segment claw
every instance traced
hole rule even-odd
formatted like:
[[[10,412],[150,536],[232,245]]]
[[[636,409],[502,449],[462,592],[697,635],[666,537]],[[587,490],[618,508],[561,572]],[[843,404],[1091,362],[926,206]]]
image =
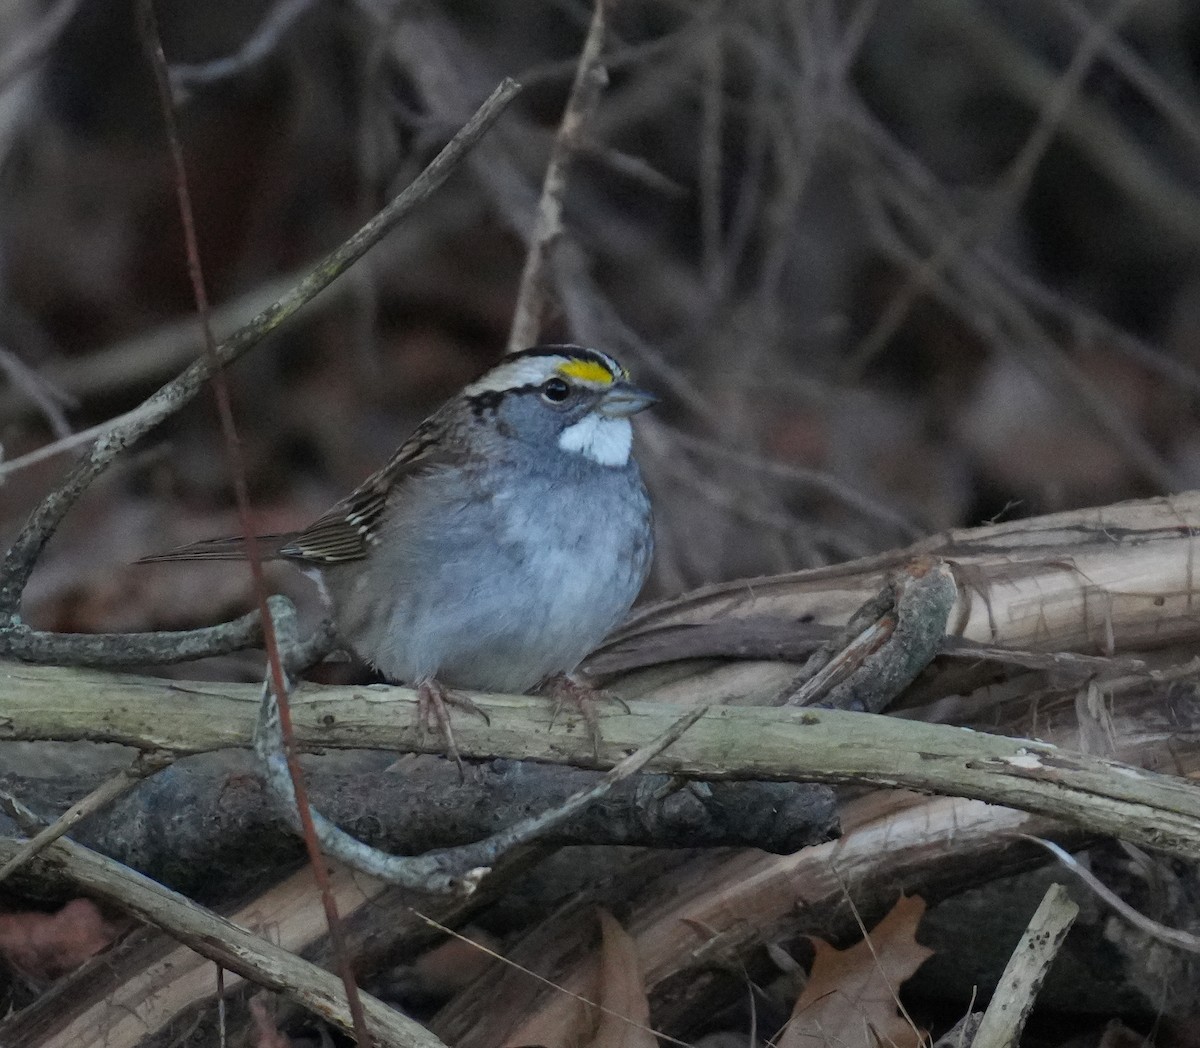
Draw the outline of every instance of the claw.
[[[455,742],[448,707],[453,706],[480,715],[490,727],[490,716],[468,697],[452,692],[433,677],[417,683],[417,724],[430,731],[438,730],[446,744],[446,755],[455,762],[458,769],[460,782],[465,782],[465,767]]]
[[[554,706],[551,718],[551,727],[565,705],[570,704],[576,708],[586,724],[592,744],[594,758],[598,759],[602,738],[595,706],[596,702],[611,702],[619,704],[627,715],[630,711],[626,702],[614,693],[582,683],[563,673],[558,673],[547,678],[537,688],[538,693],[554,700]]]

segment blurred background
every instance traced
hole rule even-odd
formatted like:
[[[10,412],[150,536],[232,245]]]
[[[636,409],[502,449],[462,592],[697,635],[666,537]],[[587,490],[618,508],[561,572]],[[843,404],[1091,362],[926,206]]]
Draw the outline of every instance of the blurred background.
[[[639,455],[656,503],[659,551],[648,597],[714,581],[812,567],[899,546],[941,529],[1188,489],[1200,481],[1200,105],[1200,6],[1183,0],[627,0],[611,5],[607,86],[572,169],[546,334],[610,350],[665,402],[639,429]],[[230,373],[261,529],[302,527],[379,466],[423,416],[502,353],[543,172],[592,9],[584,1],[524,0],[504,4],[370,0],[162,0],[156,5],[175,84],[206,273],[220,335],[255,314],[405,186],[506,74],[527,89],[451,181],[364,260]],[[161,116],[129,0],[10,0],[0,8],[0,434],[5,462],[132,408],[201,352]],[[137,556],[237,528],[211,397],[202,397],[130,453],[94,487],[55,538],[27,592],[26,619],[44,629],[119,630],[208,624],[249,605],[247,574],[235,565],[130,566]],[[69,464],[65,455],[2,476],[0,539],[8,540]]]

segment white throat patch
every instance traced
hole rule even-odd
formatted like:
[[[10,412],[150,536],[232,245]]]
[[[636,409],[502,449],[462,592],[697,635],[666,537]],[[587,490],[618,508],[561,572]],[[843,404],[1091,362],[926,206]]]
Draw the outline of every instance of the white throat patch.
[[[628,418],[612,418],[593,412],[567,428],[560,434],[558,444],[561,449],[582,454],[600,465],[615,467],[624,466],[629,460],[632,443],[632,427]]]

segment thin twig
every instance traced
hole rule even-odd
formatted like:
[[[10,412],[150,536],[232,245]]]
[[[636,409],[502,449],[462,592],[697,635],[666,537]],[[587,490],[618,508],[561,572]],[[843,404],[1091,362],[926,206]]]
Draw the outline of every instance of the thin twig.
[[[848,86],[847,81],[852,68],[878,16],[883,0],[858,0],[857,5],[848,17],[846,25],[829,62],[830,70],[840,90]]]
[[[466,895],[476,891],[484,876],[491,874],[502,861],[512,859],[522,849],[545,836],[587,806],[606,795],[615,785],[637,773],[674,743],[708,712],[708,706],[700,706],[674,721],[666,731],[613,766],[602,778],[545,812],[521,820],[482,841],[417,856],[394,856],[370,847],[334,825],[313,808],[309,813],[326,853],[360,871],[414,891],[447,895]],[[264,685],[255,745],[265,766],[267,784],[277,796],[289,821],[297,827],[299,803],[286,768],[275,697],[270,688]]]
[[[151,925],[223,967],[265,987],[283,993],[309,1011],[329,1021],[348,1033],[354,1031],[339,980],[319,967],[229,921],[143,875],[68,839],[60,839],[49,846],[35,861],[35,868],[43,868],[48,875],[58,874],[92,896],[109,903]],[[441,1041],[420,1025],[371,996],[363,995],[364,1009],[369,1016],[375,1045],[388,1048],[446,1048]],[[39,822],[35,814],[22,806],[22,818]],[[0,855],[7,852],[6,842],[0,841]]]
[[[665,355],[626,324],[595,281],[582,250],[571,239],[563,239],[549,255],[554,281],[572,332],[585,344],[606,346],[618,355],[629,353],[678,400],[706,422],[712,430],[719,431],[723,416],[710,406],[700,389],[678,368],[670,364]],[[447,41],[433,22],[409,21],[405,33],[396,35],[394,46],[401,61],[408,67],[433,110],[458,112],[463,104],[463,78],[455,62],[471,64],[469,51],[459,54],[454,41]],[[536,205],[536,195],[513,156],[512,145],[472,156],[468,162],[508,223],[524,234]],[[659,67],[654,74],[655,91],[662,92],[665,72]],[[717,4],[699,11],[697,18],[706,18],[720,10]],[[602,123],[603,113],[595,114],[595,123]],[[681,68],[674,75],[685,76]]]
[[[1139,912],[1122,899],[1073,856],[1060,846],[1043,838],[1022,833],[1016,835],[1039,845],[1051,853],[1061,865],[1090,888],[1095,895],[1112,908],[1133,926],[1151,938],[1166,945],[1194,954],[1200,954],[1200,937],[1182,930],[1167,926]]]
[[[81,4],[82,0],[62,0],[46,13],[35,26],[23,34],[19,40],[0,57],[0,93],[8,88],[12,82],[48,53]]]
[[[21,846],[15,854],[0,867],[0,883],[65,834],[82,819],[104,807],[125,793],[144,778],[173,763],[174,756],[161,753],[147,752],[138,755],[130,766],[119,771],[70,807]],[[0,795],[0,806],[17,815],[13,797],[3,791]]]
[[[1194,252],[1200,243],[1200,201],[1190,184],[1183,182],[1157,162],[1141,137],[1133,134],[1114,113],[1086,96],[1078,97],[1061,126],[1061,135],[1089,162],[1096,172],[1118,189],[1136,210],[1153,222],[1163,242],[1182,252]],[[999,16],[998,5],[972,0],[923,0],[918,9],[929,27],[954,36],[953,47],[978,69],[977,75],[990,77],[995,87],[1037,112],[1054,91],[1056,73],[1038,50],[1019,40]]]
[[[225,366],[251,349],[345,271],[390,230],[441,186],[465,155],[494,124],[520,90],[518,83],[506,78],[420,175],[404,190],[348,240],[322,260],[300,283],[215,348],[219,363]],[[148,411],[133,422],[109,433],[80,458],[60,486],[37,507],[5,555],[0,571],[0,627],[15,622],[24,588],[44,547],[70,509],[95,478],[105,471],[121,452],[191,400],[213,372],[214,363],[203,356],[145,401]]]
[[[192,630],[105,634],[61,633],[34,630],[22,625],[0,630],[0,656],[38,664],[116,668],[136,666],[169,665],[236,652],[262,645],[261,614],[256,610],[229,622]]]
[[[983,1012],[969,1011],[957,1024],[934,1042],[931,1048],[971,1048],[971,1041],[977,1032],[982,1019]],[[972,997],[972,1008],[974,1005],[974,991]]]
[[[652,762],[651,770],[688,777],[822,782],[897,787],[980,799],[1049,816],[1191,861],[1200,857],[1200,788],[1178,778],[1033,741],[873,714],[813,709],[794,710],[724,706],[712,709],[667,756]],[[172,682],[8,664],[0,675],[0,739],[115,742],[139,748],[189,753],[251,744],[262,688],[215,682]],[[369,689],[308,684],[296,706],[298,742],[306,751],[343,748],[386,749],[391,752],[441,752],[445,745],[415,722],[416,693],[402,688]],[[488,714],[491,724],[469,718],[456,728],[456,743],[466,759],[515,759],[597,766],[589,734],[550,721],[554,713],[543,698],[472,694],[468,696]],[[608,766],[661,736],[675,720],[669,704],[633,700],[628,712],[604,717],[599,766]],[[706,701],[726,695],[707,688],[697,697]],[[161,714],[172,703],[173,717]]]
[[[122,393],[134,386],[159,382],[191,363],[202,350],[202,338],[193,313],[88,352],[86,357],[61,357],[49,361],[39,369],[39,375],[75,402]],[[211,316],[217,331],[228,333],[245,323],[290,290],[305,275],[302,270],[266,281],[241,295],[214,307]],[[0,417],[14,416],[25,408],[12,391],[0,390]],[[328,308],[336,304],[342,285],[338,284],[320,299],[320,308]]]
[[[1105,40],[1103,46],[1104,54],[1132,85],[1138,89],[1146,100],[1150,101],[1195,151],[1200,152],[1200,122],[1196,117],[1194,96],[1190,102],[1179,97],[1174,88],[1133,48],[1114,35]],[[1056,5],[1080,32],[1087,32],[1096,24],[1096,18],[1092,11],[1078,0],[1056,0]]]
[[[1048,889],[1006,966],[973,1040],[971,1048],[1013,1048],[1017,1045],[1045,978],[1080,909],[1061,884],[1052,884]]]
[[[600,60],[605,37],[607,0],[594,0],[593,13],[567,103],[552,147],[521,278],[507,350],[511,354],[538,342],[546,305],[547,289],[547,257],[556,241],[563,234],[562,217],[568,166],[578,149],[585,123],[598,102],[601,89],[607,82],[607,74]]]
[[[942,271],[973,243],[987,235],[1010,214],[1023,198],[1038,164],[1051,144],[1068,109],[1081,89],[1088,70],[1102,51],[1104,42],[1140,0],[1116,0],[1102,19],[1090,26],[1040,112],[1037,123],[1020,150],[1000,177],[982,207],[972,216],[947,233],[933,252],[910,277],[904,287],[893,297],[868,333],[847,360],[845,370],[848,377],[860,376],[863,370],[890,342],[927,286],[932,275]]]
[[[750,453],[658,423],[683,447],[694,453],[730,462],[740,467],[792,482],[831,498],[877,523],[896,530],[906,539],[917,539],[925,532],[903,515],[826,471],[816,470],[774,460],[765,455]]]
[[[767,504],[767,499],[760,496],[753,501],[742,493],[714,480],[711,471],[704,471],[685,458],[677,455],[675,443],[668,428],[648,418],[638,431],[643,450],[663,465],[662,474],[671,484],[690,489],[701,495],[706,503],[761,529],[771,529],[781,534],[790,534],[801,524],[796,515]]]
[[[611,347],[616,352],[628,352],[636,357],[643,368],[662,384],[674,399],[691,410],[716,432],[723,428],[724,415],[711,405],[703,392],[685,372],[671,363],[663,352],[643,338],[627,324],[596,282],[589,269],[583,251],[574,243],[562,242],[550,256],[554,279],[572,330],[586,343]]]
[[[628,68],[659,68],[670,51],[689,51],[699,42],[706,41],[710,34],[721,31],[724,24],[720,17],[722,6],[711,1],[703,5],[690,5],[691,17],[679,28],[648,40],[611,47],[605,58],[605,65],[609,70]],[[519,82],[528,88],[573,78],[578,72],[578,59],[568,58],[540,62],[522,69],[518,76]]]
[[[307,792],[292,732],[283,665],[268,602],[268,591],[239,438],[237,433],[227,376],[219,357],[210,318],[208,292],[202,268],[189,183],[167,65],[152,0],[141,0],[139,7],[139,32],[155,77],[173,167],[189,272],[198,318],[204,337],[205,354],[212,370],[212,382],[228,469],[233,485],[239,523],[261,621],[269,671],[279,702],[278,711],[283,737],[288,740],[287,765],[299,803],[304,840],[323,905],[334,956],[344,988],[356,1040],[363,1046],[371,1044],[371,1036],[342,928],[328,867],[324,862],[311,820],[306,818]]]
[[[1002,281],[1009,285],[1035,307],[1068,329],[1079,344],[1086,344],[1100,338],[1105,348],[1117,351],[1144,369],[1154,373],[1167,383],[1173,383],[1194,396],[1200,394],[1200,371],[1121,327],[1102,315],[1019,268],[990,248],[981,245],[977,250],[978,258]]]
[[[313,4],[314,0],[279,0],[268,12],[250,36],[234,54],[207,62],[194,64],[175,63],[170,66],[168,72],[170,84],[174,92],[183,97],[194,88],[218,82],[239,75],[260,62],[279,46],[281,40],[304,12]]]
[[[634,1021],[625,1014],[585,995],[577,993],[531,968],[525,966],[450,927],[413,909],[414,916],[447,937],[459,940],[470,948],[488,956],[498,964],[548,988],[556,994],[571,998],[583,1005],[630,1027],[650,1035],[653,1043],[663,1043],[684,1048],[694,1048],[694,1043],[678,1039],[664,1032]],[[614,1043],[606,1041],[594,1043]]]
[[[701,260],[704,283],[709,294],[717,298],[723,293],[725,274],[722,264],[722,237],[725,226],[722,203],[724,185],[725,75],[723,34],[717,29],[703,45],[700,143],[697,156],[699,189]]]
[[[924,278],[924,289],[942,301],[991,344],[1013,352],[1029,370],[1043,382],[1070,395],[1080,411],[1111,439],[1130,465],[1159,490],[1170,491],[1180,488],[1177,473],[1126,419],[1096,382],[1071,360],[1026,307],[1008,292],[999,278],[969,250],[956,254],[947,272],[930,272]],[[936,208],[923,198],[929,173],[860,107],[854,119],[874,148],[882,149],[891,163],[874,166],[876,190],[930,241],[952,235]],[[864,206],[880,244],[902,264],[920,273],[926,263],[908,246],[885,209],[872,201],[866,185],[861,187]]]
[[[54,441],[9,461],[0,461],[0,484],[8,475],[51,458],[74,450],[83,444],[102,441],[111,435],[138,423],[142,419],[150,416],[154,410],[153,405],[143,404],[136,408],[84,430],[62,435]]]
[[[55,437],[61,439],[71,434],[71,427],[62,409],[71,399],[42,375],[19,358],[16,354],[0,345],[0,370],[6,375],[13,387],[33,403],[46,421]]]

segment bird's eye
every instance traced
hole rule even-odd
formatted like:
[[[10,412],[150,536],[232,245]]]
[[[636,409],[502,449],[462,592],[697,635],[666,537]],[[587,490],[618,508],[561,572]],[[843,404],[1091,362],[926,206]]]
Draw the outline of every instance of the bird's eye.
[[[551,378],[542,385],[542,397],[550,403],[562,403],[570,396],[570,387],[567,382],[559,378]]]

